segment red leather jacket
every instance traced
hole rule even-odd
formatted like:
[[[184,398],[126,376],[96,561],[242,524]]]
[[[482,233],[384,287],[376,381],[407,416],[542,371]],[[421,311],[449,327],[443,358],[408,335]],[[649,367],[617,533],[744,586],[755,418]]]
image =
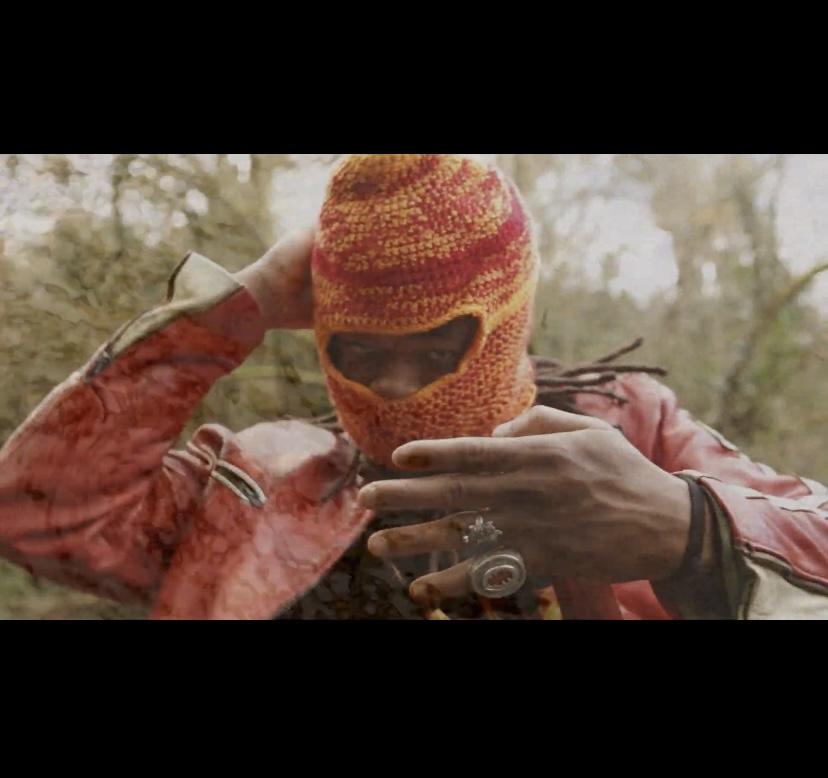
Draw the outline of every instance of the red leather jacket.
[[[331,500],[321,499],[346,471],[353,453],[344,437],[298,422],[264,423],[237,433],[215,424],[202,426],[183,450],[171,450],[195,408],[214,382],[240,365],[265,335],[253,297],[226,272],[201,256],[191,254],[174,275],[170,300],[126,325],[81,369],[53,390],[0,450],[0,554],[39,576],[117,600],[149,606],[155,618],[272,618],[316,584],[364,530],[373,516],[356,505],[356,486],[343,489]],[[614,389],[630,401],[622,407],[600,397],[583,396],[579,408],[619,426],[634,446],[666,472],[692,472],[715,499],[725,553],[723,561],[728,613],[737,618],[828,618],[828,489],[810,480],[781,474],[753,461],[679,407],[671,391],[649,377],[636,375],[620,379]],[[679,602],[668,615],[646,581],[613,586],[624,619],[706,616]]]

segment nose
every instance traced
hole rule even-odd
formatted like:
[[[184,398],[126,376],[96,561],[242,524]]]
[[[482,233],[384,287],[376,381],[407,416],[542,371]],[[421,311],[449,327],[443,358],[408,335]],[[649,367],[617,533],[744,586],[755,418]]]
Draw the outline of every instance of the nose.
[[[403,358],[397,358],[388,361],[379,374],[371,381],[369,388],[385,399],[401,399],[414,393],[425,385],[413,360],[407,360]]]

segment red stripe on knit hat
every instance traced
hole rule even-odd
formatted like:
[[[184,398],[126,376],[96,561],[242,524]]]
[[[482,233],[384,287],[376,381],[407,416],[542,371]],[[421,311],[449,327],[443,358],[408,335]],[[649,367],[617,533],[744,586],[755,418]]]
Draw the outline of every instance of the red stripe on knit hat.
[[[314,271],[330,281],[349,286],[402,286],[433,283],[440,277],[445,291],[456,290],[468,285],[475,276],[483,272],[502,268],[518,260],[509,250],[527,230],[528,218],[516,193],[513,189],[511,193],[512,207],[510,214],[494,235],[480,239],[467,248],[454,254],[443,260],[425,261],[421,267],[413,268],[397,266],[383,269],[347,270],[342,264],[345,259],[361,256],[372,243],[370,239],[364,240],[345,252],[339,252],[332,258],[320,245],[314,250],[313,263]]]
[[[385,294],[375,292],[358,295],[349,295],[339,300],[337,305],[320,305],[316,311],[320,321],[334,317],[341,317],[345,319],[370,319],[382,321],[389,325],[395,325],[400,321],[411,321],[415,318],[421,321],[434,321],[444,315],[447,309],[453,308],[464,299],[463,290],[446,290],[432,286],[429,297],[421,297],[416,300],[406,298],[404,291]],[[526,271],[526,267],[513,263],[504,269],[504,275],[486,284],[475,285],[475,299],[468,302],[487,301],[484,307],[490,310],[498,310],[509,302],[516,293],[515,280]],[[447,303],[444,295],[454,295],[454,302]],[[416,305],[421,312],[414,316],[412,310]]]

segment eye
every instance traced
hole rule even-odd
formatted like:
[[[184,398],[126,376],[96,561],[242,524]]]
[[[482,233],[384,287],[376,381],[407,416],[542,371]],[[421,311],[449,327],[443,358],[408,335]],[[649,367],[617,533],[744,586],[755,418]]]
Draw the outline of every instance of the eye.
[[[343,352],[349,356],[359,357],[373,354],[375,350],[362,344],[356,343],[345,343],[343,346]]]
[[[454,361],[457,357],[457,353],[452,350],[442,350],[436,349],[434,350],[430,350],[427,354],[428,359],[435,362],[444,363]]]

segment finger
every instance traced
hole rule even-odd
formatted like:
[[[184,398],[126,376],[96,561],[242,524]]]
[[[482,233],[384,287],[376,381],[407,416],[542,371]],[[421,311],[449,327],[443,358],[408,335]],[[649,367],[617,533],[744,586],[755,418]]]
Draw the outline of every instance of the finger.
[[[393,453],[393,462],[398,467],[410,470],[428,470],[458,472],[509,472],[541,462],[546,449],[543,441],[516,440],[509,438],[500,439],[467,437],[410,442],[400,447]]]
[[[493,438],[511,438],[565,432],[572,432],[589,429],[611,429],[610,425],[602,420],[592,417],[575,414],[543,406],[535,406],[511,421],[497,427],[492,434]]]
[[[362,506],[376,510],[415,510],[422,509],[465,510],[486,508],[503,498],[507,484],[502,480],[505,476],[470,475],[462,474],[449,474],[419,478],[379,481],[365,486],[359,493],[359,501]]]
[[[431,522],[380,531],[371,535],[368,541],[368,550],[376,556],[386,558],[402,557],[441,551],[456,550],[465,547],[463,537],[467,532],[469,527],[480,514],[475,511],[463,511]]]
[[[469,579],[469,570],[474,560],[467,560],[459,564],[445,570],[436,573],[432,573],[415,580],[409,587],[409,594],[415,602],[436,607],[442,600],[452,598],[460,598],[469,595],[472,591]]]

